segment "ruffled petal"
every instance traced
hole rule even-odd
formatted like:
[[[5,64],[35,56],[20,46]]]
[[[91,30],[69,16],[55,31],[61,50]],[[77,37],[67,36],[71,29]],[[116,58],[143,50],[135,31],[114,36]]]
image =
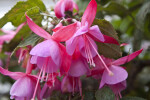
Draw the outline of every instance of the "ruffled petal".
[[[50,39],[51,37],[51,35],[43,29],[34,23],[27,15],[26,13],[26,17],[28,25],[33,32],[41,37],[45,38],[46,39]]]
[[[97,8],[97,4],[95,0],[91,0],[86,9],[82,17],[81,24],[82,22],[82,26],[84,26],[87,21],[88,23],[89,28],[91,26],[96,15]]]
[[[75,60],[72,59],[72,61],[69,72],[69,75],[75,77],[79,77],[86,74],[90,74],[90,70],[88,66],[87,61],[83,58],[79,57],[81,58],[79,58]]]
[[[121,65],[126,63],[130,61],[140,54],[143,50],[142,48],[141,50],[139,50],[129,55],[118,59],[112,62],[113,65]]]
[[[50,55],[52,59],[55,63],[55,64],[59,66],[61,62],[61,58],[60,51],[58,44],[58,43],[50,39],[45,41],[44,41],[36,45],[30,52],[31,56],[32,55],[43,57],[50,57]]]
[[[66,41],[72,37],[76,31],[77,23],[72,23],[74,24],[71,24],[62,28],[59,30],[54,33],[56,34],[53,34],[52,38],[56,40],[57,41],[61,41],[59,42],[63,41]]]
[[[23,77],[17,80],[13,85],[10,91],[10,92],[11,97],[15,97],[14,98],[16,97],[25,98],[31,99],[33,95],[36,84],[36,81],[27,76]]]
[[[99,28],[97,25],[93,25],[95,26],[90,27],[88,34],[89,33],[100,41],[104,42],[105,38],[104,40],[104,37]]]
[[[8,76],[15,80],[16,80],[26,75],[25,73],[19,72],[11,72],[7,70],[2,68],[1,66],[0,69],[0,73],[4,75]]]
[[[122,68],[118,66],[112,66],[114,65],[110,66],[109,68],[112,72],[113,73],[115,74],[112,76],[110,76],[106,70],[103,72],[102,78],[100,86],[100,88],[103,87],[104,83],[109,85],[113,85],[121,82],[126,80],[128,75],[128,73],[126,72],[127,71]]]

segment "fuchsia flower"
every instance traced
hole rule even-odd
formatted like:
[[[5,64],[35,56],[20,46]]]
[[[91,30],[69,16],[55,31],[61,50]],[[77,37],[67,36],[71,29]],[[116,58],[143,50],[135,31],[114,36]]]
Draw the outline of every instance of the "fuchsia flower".
[[[31,100],[31,99],[33,95],[37,80],[36,76],[33,75],[20,72],[11,72],[6,70],[1,67],[0,68],[0,73],[4,75],[6,75],[10,77],[15,80],[16,80],[16,81],[11,88],[10,93],[11,97],[10,97],[11,99],[20,100]],[[37,92],[40,92],[40,88],[38,85],[38,89],[39,91]]]
[[[6,30],[0,29],[0,31],[5,32],[3,33],[7,33],[5,34],[0,36],[0,49],[1,49],[4,42],[8,42],[14,38],[14,37],[20,30],[25,24],[26,26],[26,22],[25,22],[21,24],[20,24],[15,31],[9,30],[8,31]]]
[[[91,26],[96,15],[97,8],[97,4],[95,0],[91,0],[86,9],[82,17],[82,18],[81,22],[77,22],[78,24],[76,28],[77,29],[76,33],[72,36],[72,38],[67,41],[66,44],[66,49],[69,55],[73,55],[74,52],[76,48],[79,48],[79,50],[82,56],[83,56],[87,59],[90,64],[90,65],[95,66],[95,64],[93,60],[93,56],[94,57],[97,55],[99,55],[99,57],[100,59],[103,63],[108,71],[109,74],[113,74],[112,73],[107,67],[106,64],[102,61],[101,56],[98,53],[97,48],[97,46],[94,40],[99,41],[97,42],[109,43],[118,44],[118,42],[114,39],[108,36],[102,34],[100,30],[99,29],[98,25],[93,25],[95,26],[89,27]]]
[[[80,91],[80,95],[82,96],[82,90],[81,85],[81,81],[79,77],[78,77],[64,76],[61,84],[61,91],[65,93],[66,92],[72,92],[74,95],[74,92],[76,92]]]
[[[77,24],[76,23],[68,25],[69,26],[64,26],[64,28],[62,28],[56,32],[52,36],[47,32],[43,29],[41,28],[37,25],[26,15],[27,22],[31,30],[38,35],[44,38],[45,40],[42,42],[38,44],[32,49],[30,53],[33,57],[31,59],[31,63],[36,64],[37,64],[38,67],[45,72],[52,73],[52,72],[56,72],[60,67],[61,65],[63,68],[63,70],[67,72],[69,70],[70,64],[71,63],[70,56],[67,55],[65,47],[60,43],[60,42],[68,40],[75,32],[76,31],[75,28]],[[62,59],[65,59],[66,61],[67,62],[62,62]]]
[[[72,0],[62,0],[58,1],[54,9],[56,17],[58,18],[65,17],[65,11],[71,11],[72,13],[73,9],[73,8],[77,10],[78,12],[79,9],[76,3]]]
[[[120,66],[121,65],[126,63],[130,61],[140,54],[141,53],[143,49],[142,49],[140,50],[139,50],[127,56],[117,59],[117,60],[106,58],[102,56],[102,58],[105,62],[107,65],[109,69],[113,74],[114,75],[109,75],[107,72],[107,71],[102,63],[97,60],[98,59],[100,58],[96,57],[95,56],[94,60],[96,64],[96,66],[97,67],[93,68],[92,73],[92,75],[97,75],[102,77],[101,80],[101,82],[99,88],[101,88],[105,85],[107,85],[112,88],[112,89],[116,95],[121,93],[119,92],[124,89],[126,87],[126,83],[125,81],[127,78],[128,74],[125,69]]]

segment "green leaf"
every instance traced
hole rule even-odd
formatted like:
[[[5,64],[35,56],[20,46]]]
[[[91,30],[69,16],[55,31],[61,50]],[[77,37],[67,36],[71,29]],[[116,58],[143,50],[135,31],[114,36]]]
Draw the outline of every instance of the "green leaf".
[[[32,34],[30,35],[22,41],[20,42],[18,46],[14,49],[11,55],[12,56],[15,51],[19,48],[29,46],[27,45],[35,46],[37,42],[42,38],[40,37],[39,36],[35,34]]]
[[[142,98],[136,97],[124,97],[120,100],[147,100]]]
[[[95,95],[96,99],[97,100],[115,100],[115,96],[112,90],[108,87],[105,87],[101,89],[96,91]]]
[[[95,92],[91,91],[87,91],[83,94],[84,96],[84,100],[96,100],[95,97]]]
[[[40,0],[29,0],[27,1],[21,1],[16,4],[1,20],[0,18],[1,24],[0,22],[0,27],[1,27],[5,24],[10,21],[11,23],[12,21],[13,25],[17,26],[26,20],[24,15],[26,11],[28,15],[33,19],[36,24],[41,26],[42,17],[44,17],[40,15],[36,15],[40,13],[40,11],[45,11],[46,9],[42,1]],[[23,27],[17,34],[9,43],[5,43],[3,46],[3,52],[6,51],[10,52],[13,51],[16,47],[21,41],[21,40],[25,38],[31,34],[31,30],[30,29],[27,25]]]
[[[29,45],[34,46],[37,42],[40,38],[41,39],[38,35],[34,34],[31,34],[31,35],[27,37],[27,38],[20,42],[18,46],[16,47],[24,47]]]
[[[25,21],[25,12],[29,12],[28,13],[29,16],[30,14],[31,18],[35,18],[35,14],[39,14],[40,11],[46,11],[46,10],[45,6],[41,0],[28,0],[26,1],[19,1],[9,12],[5,14],[5,16],[0,19],[0,27],[4,26],[7,22],[13,22],[11,23],[15,26],[21,25],[20,24]],[[39,17],[37,17],[41,15],[36,15],[36,18],[40,18]]]
[[[100,8],[101,10],[106,12],[108,14],[113,15],[111,14],[116,14],[122,17],[126,16],[128,14],[128,10],[122,5],[116,2],[113,1],[109,2],[109,4],[106,4],[108,5]]]
[[[117,58],[121,57],[122,53],[121,54],[120,46],[119,45],[104,43],[99,43],[98,41],[97,46],[98,44],[99,49],[98,49],[100,54],[104,55],[106,57],[113,58]],[[106,35],[114,38],[114,39],[118,40],[118,37],[116,32],[113,27],[108,21],[101,19],[95,19],[93,23],[93,25],[98,25],[102,33]]]
[[[138,28],[142,30],[144,29],[144,25],[145,19],[148,14],[150,14],[150,1],[148,2],[147,2],[144,4],[143,5],[140,9],[136,16],[136,21],[135,21]]]

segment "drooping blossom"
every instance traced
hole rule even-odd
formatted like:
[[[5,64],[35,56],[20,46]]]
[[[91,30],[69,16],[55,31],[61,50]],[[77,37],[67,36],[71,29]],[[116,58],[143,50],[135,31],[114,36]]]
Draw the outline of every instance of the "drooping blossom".
[[[99,56],[100,60],[101,60],[105,66],[108,71],[109,74],[113,74],[112,73],[107,67],[103,60],[101,58],[101,57],[98,53],[97,48],[97,46],[94,40],[99,41],[97,42],[109,43],[118,44],[118,42],[114,39],[108,36],[102,34],[98,26],[99,25],[95,25],[91,27],[90,27],[92,24],[96,15],[97,8],[97,4],[95,0],[91,0],[86,9],[82,17],[82,18],[81,22],[77,22],[78,24],[76,28],[77,30],[75,34],[73,35],[71,39],[69,39],[66,43],[66,49],[68,53],[68,54],[73,55],[74,52],[76,48],[79,48],[79,50],[82,55],[82,56],[86,58],[90,64],[90,65],[95,66],[93,59],[93,57],[95,57],[97,55],[99,55]]]
[[[30,53],[33,57],[31,59],[31,63],[36,64],[42,70],[49,73],[55,72],[59,69],[61,65],[64,67],[66,67],[66,69],[63,70],[68,71],[69,68],[67,68],[69,66],[70,68],[70,65],[67,65],[69,62],[67,63],[68,62],[63,63],[65,62],[62,62],[63,57],[64,59],[68,59],[65,57],[68,57],[66,52],[65,48],[60,42],[68,40],[75,32],[76,31],[75,28],[77,24],[76,23],[68,25],[69,26],[63,26],[65,27],[61,29],[51,36],[50,34],[43,29],[41,28],[37,25],[26,15],[27,22],[31,30],[35,33],[41,37],[43,37],[45,40],[42,42],[38,44],[32,49]],[[65,64],[65,65],[62,65],[62,63]],[[64,55],[65,54],[67,55]]]
[[[82,86],[81,82],[80,77],[64,76],[62,81],[61,84],[61,91],[64,93],[69,92],[74,94],[74,92],[79,92],[80,90],[80,94],[82,97],[82,91],[81,84]]]
[[[20,24],[15,31],[10,30],[6,30],[0,29],[0,31],[4,32],[5,34],[4,35],[0,35],[0,49],[1,49],[4,42],[8,42],[14,38],[14,37],[20,30],[25,24],[26,26],[26,22],[25,22],[21,24]]]
[[[74,8],[75,9],[78,11],[79,9],[76,3],[72,0],[59,0],[56,5],[54,9],[56,17],[59,18],[65,17],[65,12],[67,11],[71,11],[72,13]]]
[[[19,72],[11,72],[2,68],[1,66],[0,68],[0,73],[4,75],[8,76],[15,80],[16,80],[16,81],[11,88],[10,93],[11,97],[10,97],[11,99],[20,100],[31,100],[31,99],[33,95],[36,84],[37,79],[36,76],[30,74]],[[40,88],[38,84],[38,92],[40,92]]]
[[[101,77],[101,82],[99,88],[101,88],[105,85],[108,85],[111,89],[112,87],[112,89],[116,95],[120,94],[120,90],[121,92],[124,88],[125,90],[126,85],[125,82],[127,78],[128,74],[125,69],[120,66],[121,65],[122,65],[130,61],[140,54],[141,53],[143,49],[139,50],[127,56],[120,58],[116,60],[107,58],[102,56],[103,62],[104,60],[107,65],[109,69],[113,74],[114,75],[109,75],[107,72],[107,71],[102,63],[97,60],[100,58],[96,57],[94,59],[96,66],[97,67],[93,68],[92,72],[92,76],[97,77],[95,78],[100,77]],[[118,88],[114,88],[116,87],[118,86]]]

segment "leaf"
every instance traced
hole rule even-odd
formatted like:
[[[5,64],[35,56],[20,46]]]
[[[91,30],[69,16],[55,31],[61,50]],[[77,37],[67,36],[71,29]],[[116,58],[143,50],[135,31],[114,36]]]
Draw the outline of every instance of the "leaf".
[[[106,57],[113,58],[117,58],[121,57],[122,53],[120,49],[120,46],[119,45],[104,43],[100,43],[98,42],[97,44],[99,48],[100,49],[98,49],[100,54],[104,55]],[[95,19],[93,23],[93,25],[98,25],[102,33],[108,36],[112,37],[117,40],[118,40],[118,37],[116,32],[113,27],[108,21],[101,19]]]
[[[27,1],[21,1],[16,4],[1,20],[0,18],[1,24],[0,22],[0,27],[1,27],[5,24],[10,21],[11,23],[12,21],[13,25],[17,26],[26,20],[24,15],[26,11],[34,21],[36,24],[41,26],[42,17],[44,17],[40,15],[36,15],[40,13],[40,10],[45,11],[46,9],[42,1],[40,0],[29,0]],[[5,43],[3,46],[3,52],[5,51],[9,52],[13,51],[23,38],[25,38],[31,34],[31,30],[30,29],[27,25],[23,27],[17,34],[9,43]]]
[[[136,16],[136,21],[135,21],[138,28],[142,30],[143,30],[144,26],[145,19],[148,14],[150,14],[150,1],[145,3],[144,3],[142,7],[140,9]]]
[[[29,45],[34,46],[39,39],[41,39],[38,35],[34,34],[31,34],[31,35],[27,37],[27,38],[20,42],[18,46],[16,47],[24,47]]]
[[[96,99],[97,100],[115,100],[115,96],[112,90],[108,87],[105,87],[101,89],[96,91],[95,95]]]
[[[94,94],[96,93],[91,91],[87,91],[82,95],[84,95],[84,99],[82,100],[96,100]]]
[[[14,49],[11,55],[13,55],[14,52],[19,48],[29,46],[27,45],[34,46],[38,41],[39,40],[41,39],[38,35],[34,34],[32,34],[30,35],[22,41],[20,42],[18,46]]]
[[[116,14],[122,17],[126,16],[128,14],[128,10],[122,5],[116,2],[112,1],[110,3],[109,1],[109,5],[108,3],[106,7],[102,7],[100,8],[101,10],[106,12],[108,14]]]
[[[0,19],[0,27],[4,26],[7,22],[13,22],[11,23],[15,26],[21,25],[20,24],[25,21],[25,15],[24,17],[25,12],[29,11],[28,12],[28,15],[32,17],[30,18],[34,18],[36,16],[32,16],[36,14],[37,14],[41,11],[46,11],[46,9],[42,1],[40,0],[28,0],[26,1],[19,1],[9,12],[5,14],[5,16]],[[37,18],[38,16],[36,15]]]
[[[124,97],[120,100],[147,100],[142,98],[136,97]]]

